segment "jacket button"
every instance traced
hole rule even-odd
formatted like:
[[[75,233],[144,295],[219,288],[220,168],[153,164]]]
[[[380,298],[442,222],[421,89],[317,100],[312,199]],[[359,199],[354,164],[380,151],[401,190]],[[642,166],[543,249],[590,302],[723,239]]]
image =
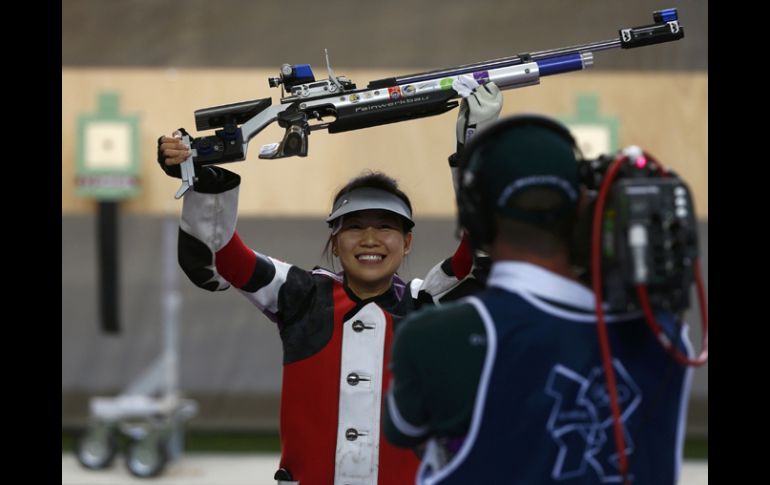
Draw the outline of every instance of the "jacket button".
[[[371,377],[364,375],[360,375],[356,373],[349,373],[346,379],[348,384],[352,386],[356,386],[359,382],[367,382],[371,381]]]
[[[362,320],[357,320],[352,323],[352,327],[355,332],[361,332],[365,329],[373,329],[376,327],[373,325],[368,325],[361,321]]]

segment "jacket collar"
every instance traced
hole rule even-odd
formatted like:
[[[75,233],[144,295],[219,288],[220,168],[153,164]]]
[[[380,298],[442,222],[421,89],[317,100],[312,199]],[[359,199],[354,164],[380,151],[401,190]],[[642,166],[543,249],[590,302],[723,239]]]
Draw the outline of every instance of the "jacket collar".
[[[487,283],[488,287],[496,287],[513,292],[522,292],[534,295],[541,298],[584,310],[593,311],[595,307],[595,297],[593,292],[578,282],[561,276],[535,264],[518,261],[498,261],[493,264]]]

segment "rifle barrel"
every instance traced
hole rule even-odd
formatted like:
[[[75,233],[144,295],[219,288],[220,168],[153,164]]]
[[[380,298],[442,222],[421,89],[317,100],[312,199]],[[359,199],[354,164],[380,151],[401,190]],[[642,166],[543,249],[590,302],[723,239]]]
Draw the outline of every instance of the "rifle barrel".
[[[526,54],[519,55],[496,59],[444,69],[390,78],[396,82],[388,85],[395,85],[410,84],[438,78],[448,77],[471,73],[482,70],[488,70],[522,64]],[[567,47],[534,52],[529,55],[533,61],[540,61],[555,57],[560,57],[566,55],[583,52],[590,52],[617,48],[621,46],[621,42],[618,38],[601,41]],[[370,82],[369,88],[377,87],[386,84],[388,80],[379,80]]]

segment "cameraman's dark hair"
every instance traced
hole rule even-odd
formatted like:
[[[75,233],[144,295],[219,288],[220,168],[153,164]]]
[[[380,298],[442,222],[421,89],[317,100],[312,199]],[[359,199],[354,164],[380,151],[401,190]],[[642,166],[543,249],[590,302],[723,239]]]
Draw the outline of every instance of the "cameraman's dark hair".
[[[540,255],[550,257],[559,252],[568,251],[570,246],[574,227],[577,217],[575,210],[569,210],[547,223],[535,224],[500,216],[496,217],[496,224],[497,234],[507,242]],[[563,206],[565,195],[560,191],[545,187],[533,187],[514,195],[509,203],[510,207],[535,213],[542,211],[551,212]]]
[[[374,188],[386,191],[399,197],[407,206],[412,213],[412,206],[408,197],[398,186],[398,182],[393,178],[381,172],[367,171],[352,179],[337,192],[333,200],[332,206],[343,196],[355,189],[366,187],[369,188]],[[330,235],[326,243],[322,253],[326,257],[328,262],[333,266],[333,258],[331,251],[333,235]],[[411,229],[406,229],[407,225],[404,225],[404,234],[411,232]]]

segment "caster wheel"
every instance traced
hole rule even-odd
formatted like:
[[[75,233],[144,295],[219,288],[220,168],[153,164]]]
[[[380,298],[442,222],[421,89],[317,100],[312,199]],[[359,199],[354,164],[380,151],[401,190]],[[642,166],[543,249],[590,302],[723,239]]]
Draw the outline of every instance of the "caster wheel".
[[[153,432],[140,439],[131,441],[127,448],[125,458],[126,466],[131,474],[137,477],[144,478],[148,478],[157,476],[163,471],[168,459],[165,441],[161,437],[159,433]]]
[[[105,424],[99,424],[89,428],[77,438],[75,446],[76,457],[81,465],[87,468],[96,470],[110,467],[118,451],[117,437],[114,428]]]

